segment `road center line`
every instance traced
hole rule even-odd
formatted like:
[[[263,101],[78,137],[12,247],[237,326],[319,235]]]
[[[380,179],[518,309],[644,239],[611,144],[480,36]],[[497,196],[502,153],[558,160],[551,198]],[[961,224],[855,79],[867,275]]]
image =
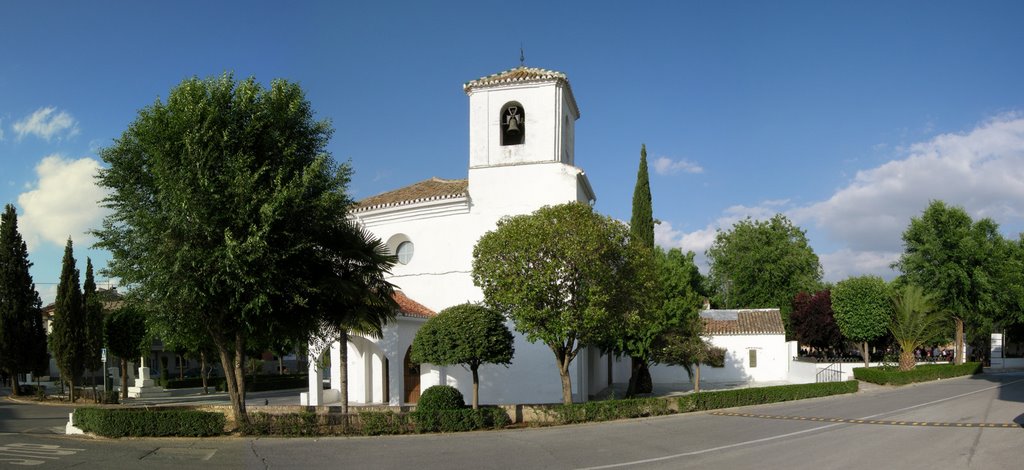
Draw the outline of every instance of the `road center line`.
[[[646,464],[713,452],[728,449],[771,441],[822,430],[842,425],[847,423],[836,423],[804,430],[731,444],[705,449],[659,457],[599,466],[585,467],[579,470],[594,470],[614,468]],[[1013,381],[953,396],[911,406],[863,417],[857,419],[870,419],[889,414],[897,413],[954,399],[1010,385],[1024,381],[1024,378]]]

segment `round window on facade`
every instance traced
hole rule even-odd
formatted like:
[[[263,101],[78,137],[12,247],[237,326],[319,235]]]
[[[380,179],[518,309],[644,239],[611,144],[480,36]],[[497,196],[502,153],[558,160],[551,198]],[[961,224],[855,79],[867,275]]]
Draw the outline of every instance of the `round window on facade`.
[[[396,255],[398,259],[398,262],[404,265],[409,263],[413,257],[414,251],[414,246],[412,242],[408,241],[404,241],[399,244],[396,250]]]

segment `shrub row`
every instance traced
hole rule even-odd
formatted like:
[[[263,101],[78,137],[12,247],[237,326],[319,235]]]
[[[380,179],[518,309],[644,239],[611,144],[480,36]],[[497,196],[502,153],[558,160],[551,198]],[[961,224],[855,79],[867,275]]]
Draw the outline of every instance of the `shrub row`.
[[[543,413],[555,423],[564,424],[601,421],[663,415],[674,413],[675,411],[670,409],[668,399],[658,398],[638,398],[636,399],[617,399],[601,401],[595,401],[566,405],[557,405],[544,409]]]
[[[678,399],[679,410],[683,412],[706,410],[773,403],[850,393],[855,393],[858,389],[858,381],[847,381],[843,382],[830,382],[758,387],[695,393],[683,396]]]
[[[74,425],[85,431],[108,437],[117,437],[130,436],[134,437],[171,436],[210,436],[222,434],[224,429],[226,419],[223,413],[192,410],[158,409],[126,409],[80,408],[73,415]]]
[[[316,414],[308,411],[284,414],[270,414],[259,412],[250,413],[250,423],[239,430],[244,434],[250,435],[303,436],[344,435],[382,435],[433,432],[459,432],[483,429],[500,429],[512,423],[503,408],[484,407],[477,410],[467,408],[455,410],[415,411],[410,413],[380,412],[366,411],[347,415],[339,414]]]
[[[246,392],[278,390],[301,388],[308,387],[308,377],[304,375],[287,375],[283,376],[277,375],[270,375],[264,376],[260,375],[255,382],[248,375],[246,379]],[[218,378],[216,382],[216,391],[227,391],[226,379],[222,378]]]
[[[677,398],[678,409],[672,409],[670,399],[662,398],[649,398],[596,401],[567,405],[557,405],[546,408],[542,412],[552,421],[558,424],[566,424],[663,415],[679,412],[686,412],[764,404],[849,393],[858,391],[858,381],[786,385],[693,393]]]
[[[853,369],[854,377],[859,380],[884,385],[902,385],[939,379],[978,374],[982,372],[982,363],[976,362],[969,362],[960,365],[942,364],[918,366],[908,371],[902,371],[894,367],[876,367],[866,368],[862,367]]]

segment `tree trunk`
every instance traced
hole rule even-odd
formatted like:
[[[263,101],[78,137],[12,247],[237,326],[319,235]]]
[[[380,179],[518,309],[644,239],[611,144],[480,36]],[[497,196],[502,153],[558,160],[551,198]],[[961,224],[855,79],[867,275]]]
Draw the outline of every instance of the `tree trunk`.
[[[571,389],[571,382],[569,374],[567,364],[566,366],[560,367],[559,371],[561,380],[562,390],[562,394],[563,404],[569,405],[573,403]]]
[[[626,398],[633,398],[637,392],[638,382],[640,378],[641,368],[642,363],[639,357],[634,356],[630,356],[631,364],[631,373],[626,392]]]
[[[556,345],[549,344],[549,346],[555,354],[555,358],[557,363],[561,380],[563,404],[572,404],[571,378],[568,370],[571,363],[574,358],[575,353],[566,352],[567,348],[560,344]],[[573,342],[568,343],[573,345]]]
[[[284,375],[283,367],[283,356],[279,354],[278,356],[279,370],[279,375]]]
[[[916,365],[916,360],[912,349],[910,350],[901,350],[899,358],[899,371],[908,371],[913,369]]]
[[[964,341],[964,323],[962,318],[956,317],[955,320],[956,327],[954,353],[954,364],[961,364],[964,362],[962,353]]]
[[[120,363],[121,384],[120,393],[122,401],[127,400],[128,386],[128,379],[127,375],[128,371],[128,362],[126,358],[121,358]]]
[[[184,360],[184,356],[182,355],[178,355],[178,364],[179,380],[183,380],[184,379],[183,375],[185,362]]]
[[[862,351],[865,367],[869,367],[870,358],[868,350],[868,343],[869,342],[866,341],[862,342]]]
[[[10,375],[11,395],[14,396],[20,396],[20,386],[18,376],[16,373]]]
[[[244,395],[244,371],[242,367],[244,363],[244,342],[240,335],[236,335],[233,347],[229,349],[223,340],[219,341],[215,340],[222,363],[225,368],[225,380],[231,403],[233,416],[237,426],[248,424],[248,417],[246,413]]]
[[[474,410],[478,409],[479,384],[478,371],[478,364],[471,365],[471,369],[473,380],[473,388],[472,407]]]
[[[203,394],[206,395],[208,394],[207,372],[206,368],[207,364],[206,361],[205,352],[200,352],[200,376],[202,384],[203,390]]]
[[[69,380],[69,398],[71,403],[74,403],[76,399],[75,390],[75,381],[73,377]]]
[[[349,412],[348,376],[347,361],[348,357],[347,355],[348,331],[343,329],[339,337],[339,358],[340,378],[339,391],[341,403],[341,410],[343,415],[347,415]]]
[[[700,392],[700,375],[701,371],[700,367],[700,363],[696,363],[694,372],[694,392]]]

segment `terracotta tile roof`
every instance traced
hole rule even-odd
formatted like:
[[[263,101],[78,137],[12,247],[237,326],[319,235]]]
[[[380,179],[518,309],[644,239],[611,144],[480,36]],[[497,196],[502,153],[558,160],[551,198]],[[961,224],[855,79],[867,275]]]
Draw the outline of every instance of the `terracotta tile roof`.
[[[448,180],[434,177],[427,180],[421,181],[408,186],[366,198],[356,203],[353,212],[361,212],[376,209],[428,201],[464,197],[468,195],[468,180]]]
[[[565,73],[540,68],[520,66],[512,69],[500,72],[467,82],[463,86],[464,91],[468,93],[473,88],[513,83],[522,83],[535,81],[558,80],[568,83]]]
[[[393,298],[399,306],[399,311],[401,315],[409,317],[428,318],[436,316],[436,313],[423,305],[411,299],[399,290],[395,290],[393,296]]]
[[[778,335],[785,334],[780,309],[746,309],[744,310],[704,310],[700,312],[701,317],[704,322],[704,332],[708,335]]]

